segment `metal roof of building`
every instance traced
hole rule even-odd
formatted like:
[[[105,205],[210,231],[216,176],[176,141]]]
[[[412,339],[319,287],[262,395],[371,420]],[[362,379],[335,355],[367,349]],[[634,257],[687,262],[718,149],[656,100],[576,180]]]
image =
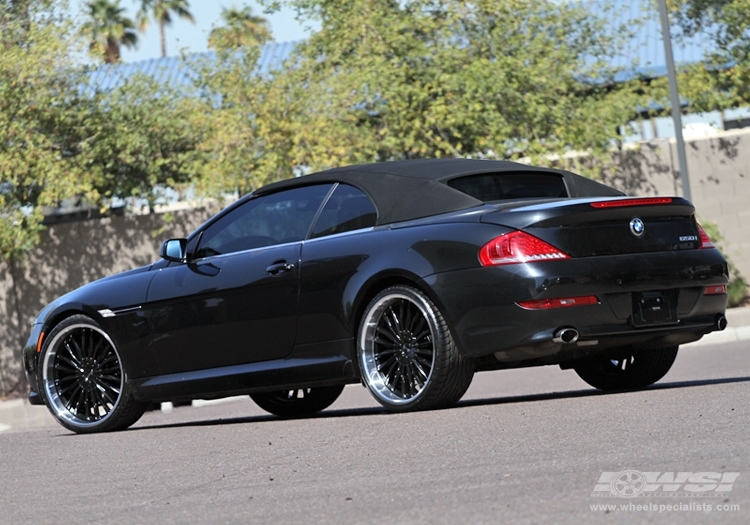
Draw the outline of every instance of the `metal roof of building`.
[[[597,13],[607,21],[607,29],[613,35],[623,26],[630,34],[622,48],[621,53],[610,61],[610,65],[620,70],[615,79],[621,81],[638,76],[653,78],[666,76],[666,61],[659,14],[656,6],[652,0],[588,0],[590,12]],[[711,34],[704,32],[688,37],[672,19],[670,30],[674,60],[677,66],[696,63],[706,60],[715,47]]]
[[[158,82],[170,85],[190,85],[197,74],[191,65],[199,62],[216,60],[216,55],[214,51],[180,56],[161,57],[141,61],[102,66],[92,71],[89,75],[91,86],[104,91],[113,89],[121,85],[124,80],[136,74],[144,74],[151,77]],[[262,46],[256,69],[257,74],[263,75],[281,67],[285,59],[289,57],[298,42],[285,42],[279,43],[273,42]]]
[[[610,65],[620,70],[614,80],[622,81],[638,76],[655,77],[666,76],[666,63],[658,11],[650,0],[581,0],[582,4],[591,12],[603,18],[611,34],[615,34],[621,27],[626,27],[630,34],[618,55],[610,60]],[[184,57],[174,56],[99,67],[90,73],[91,86],[105,91],[122,84],[123,80],[137,73],[143,73],[169,85],[190,84],[195,72],[190,66],[190,60],[215,60],[216,53],[209,51]],[[692,37],[685,37],[678,26],[673,23],[671,31],[674,58],[677,65],[703,61],[714,48],[711,36],[705,32]],[[265,74],[282,66],[284,60],[289,57],[298,42],[274,42],[262,46],[257,69],[258,74]]]

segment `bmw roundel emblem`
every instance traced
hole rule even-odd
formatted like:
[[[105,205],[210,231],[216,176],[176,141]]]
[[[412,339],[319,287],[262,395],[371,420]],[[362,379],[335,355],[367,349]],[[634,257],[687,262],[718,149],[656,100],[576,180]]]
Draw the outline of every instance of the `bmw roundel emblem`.
[[[633,218],[630,222],[630,229],[633,234],[637,237],[642,237],[645,231],[645,226],[642,220],[638,218]]]

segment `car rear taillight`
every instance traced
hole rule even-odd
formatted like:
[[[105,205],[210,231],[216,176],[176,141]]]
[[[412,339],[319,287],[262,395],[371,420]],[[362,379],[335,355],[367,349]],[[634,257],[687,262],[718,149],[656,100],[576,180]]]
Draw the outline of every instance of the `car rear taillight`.
[[[715,286],[708,286],[704,288],[704,295],[723,295],[727,294],[727,285],[717,285]]]
[[[499,236],[486,244],[479,250],[479,261],[484,266],[494,266],[560,259],[569,259],[568,255],[555,247],[540,239],[522,231],[516,231]]]
[[[713,243],[702,227],[698,223],[698,227],[700,236],[700,244],[699,249],[704,249],[715,248]]]
[[[579,296],[581,297],[557,298],[549,298],[537,300],[518,302],[517,304],[522,307],[528,309],[546,309],[567,307],[598,304],[599,302],[596,296]]]
[[[605,201],[595,202],[591,203],[591,206],[597,208],[602,208],[625,207],[651,205],[668,204],[672,202],[672,197],[652,197],[650,198],[641,198],[625,199]]]

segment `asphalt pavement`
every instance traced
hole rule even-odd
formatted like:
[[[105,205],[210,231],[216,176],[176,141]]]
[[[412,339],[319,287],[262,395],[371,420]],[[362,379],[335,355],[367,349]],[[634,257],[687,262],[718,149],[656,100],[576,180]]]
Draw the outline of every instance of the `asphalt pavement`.
[[[0,433],[16,432],[42,428],[57,427],[58,423],[53,418],[44,406],[31,406],[26,399],[13,399],[0,402]],[[722,332],[714,332],[703,337],[700,341],[686,345],[692,348],[708,345],[717,345],[750,340],[750,307],[742,307],[727,310],[728,327]],[[203,407],[208,403],[199,400],[192,403],[194,407]],[[168,411],[172,408],[167,404],[163,404],[163,411]]]

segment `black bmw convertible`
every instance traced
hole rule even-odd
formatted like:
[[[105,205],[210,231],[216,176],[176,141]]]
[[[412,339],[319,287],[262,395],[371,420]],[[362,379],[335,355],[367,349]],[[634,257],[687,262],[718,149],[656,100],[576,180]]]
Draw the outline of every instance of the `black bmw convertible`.
[[[499,161],[449,159],[390,162],[337,168],[264,186],[229,206],[185,238],[165,241],[158,262],[85,285],[52,302],[39,313],[22,354],[34,404],[45,404],[62,426],[79,433],[124,429],[136,422],[150,403],[247,394],[263,409],[283,417],[303,416],[323,410],[335,401],[346,384],[361,382],[388,411],[406,411],[439,408],[455,404],[469,388],[474,372],[545,365],[574,369],[585,382],[601,390],[641,389],[663,378],[675,360],[679,346],[726,327],[728,270],[725,260],[696,221],[692,204],[681,197],[629,197],[612,188],[570,172]]]

